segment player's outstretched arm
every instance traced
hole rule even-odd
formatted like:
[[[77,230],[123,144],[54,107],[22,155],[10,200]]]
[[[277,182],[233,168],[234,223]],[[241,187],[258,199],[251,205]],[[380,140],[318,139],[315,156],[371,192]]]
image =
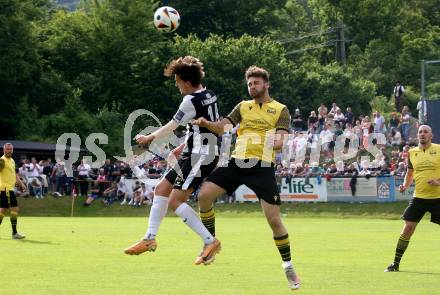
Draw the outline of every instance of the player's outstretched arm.
[[[140,134],[136,135],[134,139],[139,145],[143,145],[148,146],[153,140],[163,138],[171,134],[179,125],[175,120],[171,120],[165,125],[160,128],[154,132],[148,135],[144,135]]]
[[[191,121],[191,124],[206,128],[215,133],[219,135],[221,135],[226,132],[230,131],[233,127],[230,120],[226,118],[225,118],[220,121],[215,122],[209,121],[206,119],[202,117],[199,118]]]

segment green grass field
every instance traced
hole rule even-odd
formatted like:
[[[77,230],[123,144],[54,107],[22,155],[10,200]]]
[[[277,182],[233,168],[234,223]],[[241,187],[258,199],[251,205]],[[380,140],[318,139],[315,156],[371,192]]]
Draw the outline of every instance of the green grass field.
[[[220,207],[217,219],[217,233],[223,244],[223,250],[211,266],[194,266],[193,262],[201,247],[201,241],[176,217],[166,217],[158,238],[159,249],[154,253],[145,253],[139,256],[125,256],[123,249],[141,237],[146,230],[146,217],[20,217],[19,228],[28,238],[21,241],[11,240],[9,219],[5,218],[0,228],[1,294],[8,294],[251,294],[290,294],[281,266],[280,259],[272,240],[270,231],[256,205],[247,205],[242,212],[237,212],[239,205]],[[401,220],[369,217],[370,218],[312,217],[286,213],[285,222],[290,232],[294,261],[303,281],[299,294],[439,294],[440,258],[438,247],[440,242],[439,227],[425,220],[421,223],[404,257],[400,273],[383,273],[383,269],[392,260],[396,241],[402,225]],[[100,211],[98,203],[94,208],[77,208],[77,213]],[[36,204],[35,200],[22,201],[23,210],[28,204],[28,209]],[[145,214],[146,208],[140,208],[138,212]],[[122,210],[137,210],[135,207]]]

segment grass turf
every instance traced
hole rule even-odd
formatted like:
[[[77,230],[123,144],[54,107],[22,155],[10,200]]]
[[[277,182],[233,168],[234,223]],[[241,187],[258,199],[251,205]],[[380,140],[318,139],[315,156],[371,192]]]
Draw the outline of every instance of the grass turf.
[[[204,294],[290,294],[280,263],[280,259],[271,237],[271,233],[263,217],[257,213],[232,214],[226,210],[217,215],[217,233],[223,244],[223,250],[218,256],[214,264],[206,267],[193,265],[193,261],[200,250],[201,242],[178,218],[168,216],[163,223],[158,241],[158,250],[154,253],[145,253],[139,256],[127,256],[122,253],[123,249],[141,237],[146,230],[146,219],[137,217],[90,218],[48,217],[19,217],[19,230],[27,234],[27,240],[11,240],[9,220],[5,218],[0,228],[0,250],[2,294]],[[438,226],[424,221],[420,225],[403,259],[400,273],[383,273],[383,269],[391,262],[402,222],[397,220],[366,218],[328,218],[288,217],[293,215],[289,215],[284,221],[290,232],[295,265],[304,282],[298,294],[439,294],[438,283],[440,276],[440,257],[437,252],[440,239]]]
[[[407,205],[407,202],[397,202],[393,203],[285,203],[281,206],[281,210],[284,216],[289,217],[315,217],[372,218],[399,219],[404,209]],[[31,198],[19,198],[19,204],[21,208],[20,214],[23,216],[45,216],[68,217],[71,213],[71,197],[65,197],[59,198],[47,197],[42,200]],[[119,203],[114,203],[109,207],[103,205],[102,201],[98,199],[89,207],[83,207],[84,197],[79,197],[75,199],[74,212],[74,216],[81,217],[111,217],[115,216],[122,217],[140,217],[147,216],[149,211],[149,207],[134,208],[130,206],[120,206]],[[260,204],[254,203],[234,203],[232,204],[215,204],[215,210],[223,215],[232,217],[241,216],[262,216]],[[198,205],[190,203],[194,208]]]

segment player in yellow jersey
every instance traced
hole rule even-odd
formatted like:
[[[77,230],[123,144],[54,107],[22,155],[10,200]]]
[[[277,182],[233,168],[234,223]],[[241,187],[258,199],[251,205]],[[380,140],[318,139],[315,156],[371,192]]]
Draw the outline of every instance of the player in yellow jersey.
[[[291,259],[290,244],[287,230],[282,222],[280,214],[280,207],[281,202],[274,171],[275,151],[282,148],[284,137],[288,135],[290,123],[290,115],[286,106],[273,99],[269,94],[269,73],[264,69],[252,65],[246,72],[245,78],[247,82],[248,92],[252,99],[240,102],[224,120],[216,122],[210,122],[204,119],[198,119],[194,123],[222,135],[224,130],[239,124],[235,148],[227,165],[217,168],[211,175],[207,177],[198,195],[200,210],[200,216],[202,221],[211,233],[215,235],[215,220],[213,206],[213,201],[226,193],[231,195],[240,185],[244,184],[254,191],[260,201],[262,209],[272,230],[274,240],[283,261],[283,267],[291,289],[298,289],[300,285],[300,280],[294,269]],[[197,265],[212,260],[215,251],[206,246],[196,261]]]
[[[403,185],[399,186],[402,193],[415,181],[415,189],[413,197],[403,214],[402,218],[405,223],[397,244],[394,261],[384,270],[387,272],[399,271],[400,260],[408,246],[411,237],[415,230],[417,225],[427,212],[431,212],[431,222],[435,223],[440,225],[440,145],[431,143],[433,135],[431,128],[426,125],[421,125],[418,130],[418,136],[419,146],[409,150],[408,166]]]
[[[0,225],[4,217],[7,209],[10,208],[10,218],[12,229],[12,239],[21,239],[25,238],[25,236],[17,232],[17,218],[19,209],[17,201],[14,191],[16,183],[18,183],[22,191],[26,191],[26,187],[15,172],[15,162],[12,158],[13,150],[13,146],[10,142],[3,145],[3,151],[4,155],[0,159]]]

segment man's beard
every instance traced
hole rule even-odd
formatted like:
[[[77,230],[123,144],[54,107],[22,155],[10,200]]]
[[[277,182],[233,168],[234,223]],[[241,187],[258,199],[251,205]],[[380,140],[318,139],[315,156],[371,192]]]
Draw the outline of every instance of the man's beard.
[[[5,155],[7,158],[11,158],[12,157],[12,153],[5,153]]]
[[[263,88],[262,90],[258,91],[256,91],[252,94],[251,95],[252,98],[256,99],[264,97],[265,91]]]
[[[429,140],[425,138],[426,139],[419,139],[419,141],[421,144],[425,144],[429,142]]]

